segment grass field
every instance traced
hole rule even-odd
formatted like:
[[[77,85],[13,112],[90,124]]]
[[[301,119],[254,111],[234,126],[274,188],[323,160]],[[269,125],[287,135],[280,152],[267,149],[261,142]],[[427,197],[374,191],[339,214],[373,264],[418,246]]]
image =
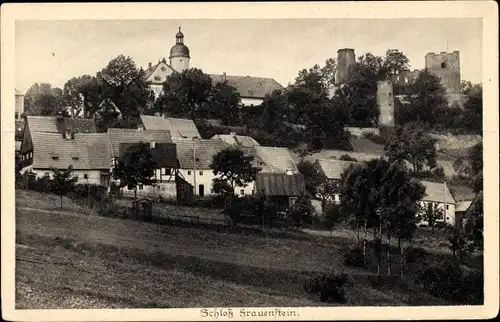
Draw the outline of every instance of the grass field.
[[[68,199],[63,212],[52,210],[51,199],[33,192],[22,191],[16,194],[16,308],[104,308],[266,306],[319,306],[325,304],[303,291],[302,287],[306,279],[317,272],[331,270],[348,273],[355,283],[347,291],[349,301],[346,305],[408,305],[410,292],[404,281],[392,277],[388,283],[376,283],[376,276],[372,271],[344,266],[342,254],[352,243],[351,239],[310,236],[301,239],[277,238],[217,232],[211,230],[171,226],[100,217],[88,214]],[[413,289],[410,304],[417,305],[449,304],[444,301]],[[36,199],[37,209],[30,207]]]

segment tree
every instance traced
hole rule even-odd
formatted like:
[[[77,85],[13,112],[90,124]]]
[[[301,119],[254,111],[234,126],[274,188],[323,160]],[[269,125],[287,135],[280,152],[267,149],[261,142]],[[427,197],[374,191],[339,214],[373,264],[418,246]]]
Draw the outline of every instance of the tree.
[[[478,84],[479,85],[473,85],[468,91],[466,100],[464,104],[463,121],[465,128],[470,131],[474,133],[482,134],[482,100],[483,102],[482,93],[482,86]]]
[[[244,187],[249,183],[255,180],[257,174],[260,169],[252,165],[253,160],[253,156],[245,156],[242,150],[231,148],[227,148],[214,155],[210,167],[217,178],[213,180],[221,181],[220,180],[230,183],[232,193],[233,195],[235,186]]]
[[[288,119],[289,117],[286,112],[287,106],[287,97],[285,92],[278,90],[276,90],[271,93],[266,95],[262,103],[263,111],[259,121],[260,127],[264,131],[269,133],[273,133],[278,126],[282,123],[284,119]]]
[[[426,69],[425,71],[420,72],[416,80],[408,88],[408,92],[407,99],[410,103],[409,109],[410,108],[413,120],[431,125],[435,124],[436,113],[439,109],[447,106],[446,92],[441,82],[440,78],[431,74]]]
[[[77,181],[78,181],[78,177],[73,174],[73,169],[70,165],[66,170],[60,170],[56,168],[51,168],[53,174],[52,185],[51,190],[60,196],[60,207],[63,208],[63,195],[71,191]]]
[[[47,83],[34,83],[28,90],[25,95],[24,102],[24,110],[27,115],[33,115],[48,116],[55,115],[58,111],[62,109],[64,104],[62,94],[62,90],[58,88],[53,88],[51,84]]]
[[[321,68],[322,84],[327,88],[332,88],[335,84],[335,75],[337,68],[337,63],[336,59],[332,58],[330,58],[325,61],[325,65]]]
[[[470,81],[464,80],[462,80],[461,83],[461,94],[465,95],[469,95],[470,91],[472,90],[473,85]]]
[[[153,158],[152,152],[149,144],[143,143],[139,143],[131,146],[119,157],[116,165],[113,170],[112,175],[115,180],[119,180],[119,188],[127,187],[130,190],[134,189],[134,198],[137,199],[137,185],[151,185],[155,183],[154,172],[157,167],[157,163]]]
[[[432,230],[432,233],[434,233],[434,226],[437,219],[443,218],[443,213],[442,209],[438,209],[436,205],[432,203],[428,203],[426,209],[425,208],[424,218],[428,223]]]
[[[420,123],[410,123],[398,128],[385,146],[385,151],[390,160],[405,160],[411,163],[415,174],[419,175],[425,166],[428,166],[432,170],[436,165],[436,155],[435,138],[434,140]]]
[[[306,192],[307,190],[311,195],[316,196],[318,193],[319,187],[326,181],[326,177],[317,169],[313,162],[309,161],[302,161],[297,164],[298,171],[304,176]]]
[[[77,115],[81,113],[83,107],[84,111],[81,116],[85,118],[93,116],[98,109],[98,107],[104,98],[101,93],[102,87],[97,78],[89,75],[84,75],[82,76],[72,78],[65,83],[63,91],[64,99],[65,103],[72,108],[75,112],[74,114]]]
[[[478,193],[483,190],[483,151],[482,142],[479,142],[470,148],[467,153],[466,156],[457,158],[453,164],[454,170],[458,173],[461,178],[465,178],[468,182],[469,186],[471,186],[476,193]]]
[[[409,60],[403,53],[396,49],[387,49],[385,59],[383,64],[386,69],[390,75],[397,75],[404,71],[408,71],[410,67]]]
[[[466,214],[464,228],[464,232],[467,238],[472,244],[475,248],[483,250],[484,239],[483,237],[484,225],[484,221],[483,198],[483,194],[481,191],[476,197]]]
[[[241,101],[240,96],[236,89],[225,82],[223,83],[217,83],[212,90],[208,99],[208,106],[207,116],[214,116],[214,117],[222,120],[223,124],[228,125],[241,125],[240,115]]]
[[[297,200],[288,211],[288,216],[291,218],[297,229],[302,225],[304,221],[309,221],[314,212],[314,208],[311,203],[310,199],[306,197],[299,197]]]
[[[111,99],[120,110],[124,117],[135,117],[149,109],[154,97],[153,93],[149,88],[144,79],[144,71],[138,68],[132,58],[121,55],[111,60],[104,69],[97,73],[97,80],[100,84],[101,88],[101,99]]]
[[[163,91],[155,104],[154,110],[158,113],[165,113],[174,117],[187,117],[194,120],[199,110],[204,110],[209,101],[210,94],[212,90],[212,78],[199,69],[194,68],[185,70],[181,73],[175,72],[167,78],[163,85]]]

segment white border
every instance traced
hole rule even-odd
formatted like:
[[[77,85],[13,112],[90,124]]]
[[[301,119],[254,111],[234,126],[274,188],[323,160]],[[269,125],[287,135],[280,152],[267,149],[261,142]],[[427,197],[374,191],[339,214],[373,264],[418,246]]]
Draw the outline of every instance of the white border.
[[[386,319],[455,319],[495,317],[499,308],[498,214],[498,172],[499,166],[498,129],[498,7],[494,1],[440,1],[399,2],[352,2],[236,3],[115,3],[100,4],[94,3],[68,4],[3,4],[1,8],[1,90],[2,177],[1,193],[2,207],[2,313],[5,320],[42,321],[64,320],[69,321],[120,321],[141,320],[148,321],[167,320],[186,321],[201,320],[200,309],[137,309],[73,310],[14,310],[14,235],[15,231],[14,200],[14,175],[12,169],[14,165],[14,123],[13,119],[15,74],[14,35],[15,20],[124,19],[254,19],[287,18],[443,18],[483,17],[483,67],[482,71],[484,94],[484,169],[485,251],[485,305],[473,307],[365,307],[297,308],[298,317],[275,317],[276,320],[342,320],[365,319],[373,320]],[[231,320],[241,320],[238,316],[239,309],[234,307],[235,317]],[[259,320],[258,318],[247,318],[244,320]],[[268,316],[259,319],[268,321]]]

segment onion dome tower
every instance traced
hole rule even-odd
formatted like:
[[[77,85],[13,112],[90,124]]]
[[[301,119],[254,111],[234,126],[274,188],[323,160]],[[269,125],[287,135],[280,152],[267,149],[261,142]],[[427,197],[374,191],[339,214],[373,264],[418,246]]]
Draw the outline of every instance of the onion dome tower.
[[[189,68],[190,55],[188,47],[184,45],[184,36],[181,31],[181,27],[179,27],[179,31],[176,35],[176,44],[171,48],[169,57],[170,61],[170,65],[176,72],[181,72]]]

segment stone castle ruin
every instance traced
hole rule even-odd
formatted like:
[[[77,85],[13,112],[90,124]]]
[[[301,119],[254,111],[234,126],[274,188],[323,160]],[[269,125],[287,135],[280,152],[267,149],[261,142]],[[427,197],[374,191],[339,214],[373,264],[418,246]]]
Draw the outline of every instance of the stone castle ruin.
[[[404,71],[399,74],[391,76],[390,80],[382,81],[378,82],[377,87],[376,101],[380,111],[379,123],[379,127],[381,134],[386,130],[391,131],[395,127],[394,112],[395,99],[398,99],[403,105],[406,103],[403,99],[406,88],[416,80],[421,70],[412,70],[410,71]],[[450,106],[456,104],[462,108],[465,99],[461,92],[460,60],[458,50],[451,53],[444,52],[438,53],[428,53],[425,57],[425,69],[431,74],[440,78],[442,84],[445,89],[448,100]],[[337,51],[337,70],[335,76],[335,86],[340,87],[347,82],[351,71],[356,61],[355,53],[354,49],[348,48],[344,48]]]

